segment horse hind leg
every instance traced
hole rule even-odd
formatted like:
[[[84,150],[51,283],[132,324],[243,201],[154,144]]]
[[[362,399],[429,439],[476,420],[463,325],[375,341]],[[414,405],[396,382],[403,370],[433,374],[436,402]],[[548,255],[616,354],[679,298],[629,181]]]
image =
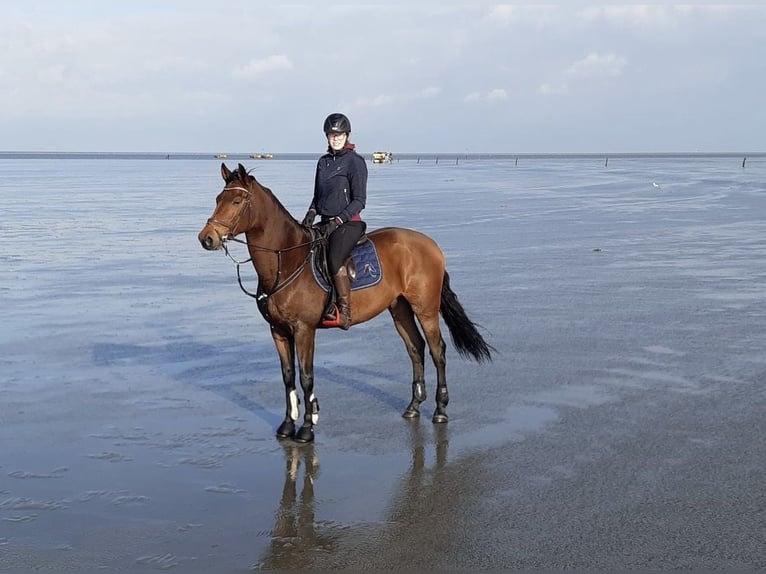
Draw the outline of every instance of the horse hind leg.
[[[432,419],[432,423],[446,423],[448,419],[446,408],[449,402],[449,397],[446,378],[446,344],[442,336],[439,321],[438,311],[436,314],[426,314],[417,315],[429,346],[429,350],[436,370],[437,379],[436,402],[436,407]]]
[[[412,398],[402,416],[409,419],[420,417],[419,406],[426,398],[426,394],[424,370],[424,361],[425,341],[421,335],[415,320],[413,311],[409,303],[405,298],[400,296],[389,308],[396,330],[404,342],[408,354],[411,360],[413,369]]]

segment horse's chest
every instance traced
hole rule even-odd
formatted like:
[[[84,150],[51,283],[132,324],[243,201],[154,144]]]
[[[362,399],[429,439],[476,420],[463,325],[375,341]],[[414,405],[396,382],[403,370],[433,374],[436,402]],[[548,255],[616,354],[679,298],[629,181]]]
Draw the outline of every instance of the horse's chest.
[[[261,314],[265,320],[273,326],[278,327],[284,330],[291,331],[294,324],[296,323],[297,319],[283,300],[280,304],[278,296],[266,298],[258,302],[258,307]]]

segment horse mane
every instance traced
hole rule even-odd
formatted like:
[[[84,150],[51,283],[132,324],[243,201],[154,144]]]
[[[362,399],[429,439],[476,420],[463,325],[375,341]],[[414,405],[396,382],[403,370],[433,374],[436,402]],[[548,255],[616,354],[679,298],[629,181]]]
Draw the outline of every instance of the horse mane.
[[[268,187],[261,184],[249,171],[245,171],[243,166],[240,166],[232,172],[226,183],[227,184],[237,181],[245,186],[252,182],[256,184],[259,188],[263,190],[268,197],[273,201],[278,208],[288,219],[293,221],[298,225],[298,221],[294,217]]]

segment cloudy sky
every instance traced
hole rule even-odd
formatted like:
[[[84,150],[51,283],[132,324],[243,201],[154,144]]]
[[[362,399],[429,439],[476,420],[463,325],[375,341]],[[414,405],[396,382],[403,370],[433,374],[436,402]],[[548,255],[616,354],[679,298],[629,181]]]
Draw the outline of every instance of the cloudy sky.
[[[328,112],[343,111],[351,117],[356,145],[365,153],[379,148],[399,152],[547,152],[766,151],[766,4],[587,4],[583,3],[494,5],[480,1],[470,5],[405,2],[284,4],[248,1],[153,0],[149,1],[26,0],[0,3],[0,150],[240,152],[319,152],[325,145],[320,127]]]

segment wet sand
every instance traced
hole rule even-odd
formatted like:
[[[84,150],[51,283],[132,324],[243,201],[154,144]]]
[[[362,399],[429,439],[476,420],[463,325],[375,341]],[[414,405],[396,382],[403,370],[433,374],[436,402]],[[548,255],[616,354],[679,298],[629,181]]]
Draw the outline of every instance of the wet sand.
[[[429,395],[420,421],[400,419],[410,395],[410,363],[387,315],[346,332],[320,332],[316,355],[316,391],[321,407],[316,444],[302,446],[272,438],[284,409],[278,362],[266,325],[237,286],[233,266],[221,256],[204,252],[195,242],[220,186],[216,163],[119,161],[98,164],[100,179],[84,163],[34,161],[2,167],[6,236],[27,238],[0,246],[3,306],[0,458],[0,570],[238,572],[260,569],[766,569],[765,425],[766,261],[766,165],[754,162],[745,170],[707,159],[682,162],[610,162],[609,170],[576,162],[515,167],[498,161],[439,167],[398,164],[371,169],[371,189],[387,189],[368,208],[370,227],[392,224],[416,228],[436,238],[446,253],[454,290],[498,354],[490,366],[466,362],[448,344],[449,424],[434,426],[430,421],[435,382],[432,365],[426,370]],[[306,201],[299,182],[311,181],[312,162],[272,162],[255,174],[297,215]],[[64,182],[64,190],[24,190],[42,167]],[[157,180],[179,192],[157,194]]]

